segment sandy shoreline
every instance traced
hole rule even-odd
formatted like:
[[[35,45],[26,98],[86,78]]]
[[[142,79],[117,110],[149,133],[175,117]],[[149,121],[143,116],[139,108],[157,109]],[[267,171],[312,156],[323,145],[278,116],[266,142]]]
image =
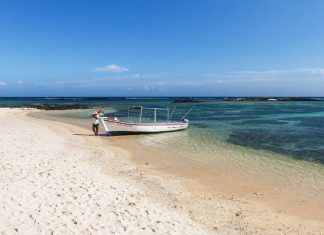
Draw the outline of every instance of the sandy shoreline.
[[[136,187],[128,183],[123,179],[102,174],[99,167],[86,163],[86,159],[102,155],[111,161],[115,158],[114,152],[106,149],[87,147],[83,137],[75,135],[65,125],[32,119],[24,116],[24,112],[5,109],[1,109],[0,113],[1,125],[1,151],[0,230],[1,234],[138,234],[205,234],[206,230],[187,215],[176,212],[154,202]]]
[[[202,169],[197,164],[196,169],[173,161],[169,164],[160,160],[164,153],[152,152],[144,152],[134,146],[122,146],[132,144],[125,137],[110,139],[110,146],[104,143],[108,139],[89,136],[90,132],[78,127],[53,121],[39,120],[25,116],[27,112],[4,109],[0,109],[1,127],[1,185],[1,209],[0,232],[11,234],[23,231],[53,233],[119,233],[150,234],[155,232],[159,234],[201,234],[205,233],[234,234],[323,234],[324,226],[320,220],[312,218],[306,218],[284,210],[280,211],[264,204],[257,193],[259,189],[243,183],[230,184],[236,179],[227,178],[227,182],[214,182],[215,187],[211,189],[195,178],[190,177],[190,173],[194,170],[201,173]],[[211,180],[224,180],[226,177],[216,177]],[[241,192],[234,195],[230,195],[231,190]],[[132,149],[132,155],[124,149]],[[91,199],[85,196],[90,191]],[[209,173],[205,172],[207,178]]]

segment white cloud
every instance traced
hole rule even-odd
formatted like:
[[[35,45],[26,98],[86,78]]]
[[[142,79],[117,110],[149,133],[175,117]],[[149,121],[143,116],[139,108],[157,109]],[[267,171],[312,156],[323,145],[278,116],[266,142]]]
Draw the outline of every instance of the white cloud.
[[[275,84],[279,84],[284,83],[286,87],[288,83],[293,84],[299,82],[307,82],[310,84],[316,84],[319,82],[324,85],[324,68],[309,68],[305,67],[303,68],[258,70],[227,71],[211,74],[191,74],[145,73],[138,74],[136,73],[125,73],[105,74],[101,77],[95,76],[92,78],[84,78],[77,80],[43,82],[43,84],[38,84],[50,87],[70,87],[74,89],[87,89],[91,88],[100,90],[103,87],[107,87],[113,90],[118,90],[142,92],[154,94],[154,91],[178,89],[183,90],[181,87],[191,87],[195,89],[208,89],[213,87],[217,89],[222,87],[225,89],[231,89],[237,84],[240,86],[253,86],[260,85],[260,87],[265,87],[269,85],[276,86]],[[7,84],[0,81],[0,88],[4,89],[7,86],[11,86],[11,83]],[[17,80],[15,84],[19,84]]]
[[[311,73],[315,75],[319,75],[324,74],[324,68],[312,68],[314,69],[309,69]]]
[[[7,85],[6,82],[2,81],[0,81],[0,87],[3,87]]]
[[[17,82],[16,83],[20,85],[24,84],[24,81],[22,80],[17,80]]]
[[[236,71],[226,72],[229,74],[248,75],[280,75],[293,74],[306,73],[310,73],[314,75],[320,75],[324,74],[324,68],[297,68],[295,69],[291,69],[273,70],[265,70],[261,71],[251,70],[240,71]]]
[[[110,64],[112,65],[108,65],[103,67],[99,67],[99,66],[93,69],[92,71],[95,72],[107,72],[120,73],[129,71],[129,69],[125,67],[119,66],[115,64]]]
[[[224,72],[212,74],[201,74],[200,77],[199,82],[204,83],[202,82],[221,83],[234,83],[257,82],[264,82],[283,81],[287,80],[292,81],[298,80],[315,79],[322,79],[324,74],[324,68],[293,68],[295,69],[265,70],[254,70],[232,71]]]

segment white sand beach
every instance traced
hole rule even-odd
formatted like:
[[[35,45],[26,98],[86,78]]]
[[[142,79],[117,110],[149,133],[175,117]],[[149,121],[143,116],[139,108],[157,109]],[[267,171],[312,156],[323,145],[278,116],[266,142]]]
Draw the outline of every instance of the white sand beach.
[[[61,122],[41,120],[26,115],[30,112],[41,112],[32,110],[8,109],[0,109],[0,234],[324,234],[324,226],[321,220],[323,215],[314,208],[314,216],[304,218],[301,213],[290,212],[286,207],[273,208],[263,203],[262,199],[271,196],[255,191],[249,191],[251,186],[239,182],[234,185],[232,179],[221,177],[214,183],[217,187],[211,190],[201,184],[195,179],[185,176],[194,171],[202,171],[189,166],[173,164],[167,167],[178,174],[161,173],[163,163],[152,153],[139,154],[134,161],[126,150],[112,145],[104,145],[103,141],[114,141],[100,137],[94,137],[89,130]],[[230,187],[235,194],[224,193],[224,186]]]
[[[154,202],[137,188],[120,178],[115,178],[101,173],[99,167],[88,164],[83,160],[99,153],[95,149],[85,146],[81,136],[74,136],[65,128],[54,123],[38,122],[33,122],[22,115],[23,111],[1,109],[0,114],[1,123],[0,128],[1,137],[0,150],[0,234],[150,234],[154,233],[161,234],[207,234],[206,230],[191,219],[188,215],[180,214]],[[115,152],[103,152],[110,160]]]

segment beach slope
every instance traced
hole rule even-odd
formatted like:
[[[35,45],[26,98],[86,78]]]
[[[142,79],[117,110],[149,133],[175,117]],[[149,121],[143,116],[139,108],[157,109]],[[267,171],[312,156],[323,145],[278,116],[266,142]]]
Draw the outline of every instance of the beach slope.
[[[103,174],[98,166],[89,164],[86,160],[97,153],[95,148],[88,147],[83,141],[82,136],[74,135],[61,125],[57,123],[29,118],[25,116],[26,111],[10,109],[0,109],[0,206],[0,234],[118,234],[205,234],[209,232],[192,220],[189,216],[172,210],[154,202],[137,187],[128,183],[121,178],[114,177]],[[105,155],[114,155],[113,151],[106,151]]]

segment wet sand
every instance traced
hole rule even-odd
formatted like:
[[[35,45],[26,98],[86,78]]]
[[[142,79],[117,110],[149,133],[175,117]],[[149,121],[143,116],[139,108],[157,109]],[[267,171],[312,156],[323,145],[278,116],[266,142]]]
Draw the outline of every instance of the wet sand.
[[[155,184],[149,181],[140,184],[157,200],[162,201],[170,206],[177,202],[186,212],[191,212],[192,216],[209,228],[217,227],[221,231],[228,233],[234,233],[231,229],[250,234],[255,232],[272,234],[277,233],[298,233],[302,234],[307,231],[311,233],[317,234],[322,232],[324,228],[322,222],[324,220],[323,195],[317,195],[311,200],[303,194],[297,194],[298,191],[288,191],[275,182],[268,183],[261,178],[257,178],[253,179],[249,176],[245,177],[239,172],[224,171],[222,167],[209,166],[203,163],[192,161],[185,156],[173,153],[169,153],[143,146],[136,141],[137,136],[109,136],[107,140],[111,146],[117,146],[130,152],[130,160],[136,163],[143,175],[158,176],[160,181],[159,184],[163,185],[163,181],[172,182],[176,182],[183,187],[184,193],[177,194],[176,192],[168,193],[177,195],[173,200],[169,200],[161,196],[160,192],[155,190]],[[223,219],[224,229],[219,225],[220,217]],[[169,189],[165,187],[166,192]]]

